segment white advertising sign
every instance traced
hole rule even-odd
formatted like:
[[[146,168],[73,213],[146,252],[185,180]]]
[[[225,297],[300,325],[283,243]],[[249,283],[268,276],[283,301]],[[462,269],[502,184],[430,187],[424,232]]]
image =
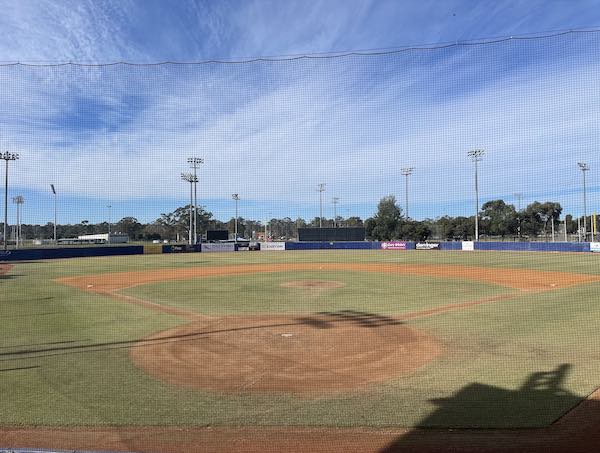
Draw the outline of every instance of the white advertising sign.
[[[260,246],[261,251],[284,251],[285,249],[285,242],[262,242]]]
[[[416,243],[416,247],[415,245],[416,250],[439,250],[440,248],[440,244],[438,243]]]
[[[472,241],[463,241],[462,244],[462,250],[465,251],[474,251],[474,242]]]
[[[599,252],[600,254],[600,242],[591,242],[590,245],[590,251],[593,252]]]
[[[235,243],[203,243],[201,246],[201,252],[231,252],[235,251]]]
[[[380,246],[382,250],[407,250],[407,243],[402,241],[392,241],[390,242],[381,242]]]

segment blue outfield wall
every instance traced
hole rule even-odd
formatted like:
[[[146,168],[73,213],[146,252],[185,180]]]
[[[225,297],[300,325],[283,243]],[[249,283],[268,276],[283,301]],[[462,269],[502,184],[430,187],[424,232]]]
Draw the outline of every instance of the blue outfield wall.
[[[440,245],[440,249],[443,250],[462,250],[462,242],[441,242]]]
[[[365,250],[380,249],[380,242],[368,242],[362,241],[360,242],[286,242],[285,249],[288,250],[330,250],[334,249],[355,250]]]
[[[8,253],[0,252],[0,261],[22,261],[69,258],[84,257],[116,256],[129,255],[136,255],[144,253],[144,246],[109,246],[107,247],[84,247],[40,249],[27,249],[9,250]]]
[[[476,242],[474,245],[476,250],[501,251],[529,251],[552,252],[590,252],[590,243],[541,242]]]
[[[201,252],[201,244],[197,244],[193,245],[183,244],[185,245],[162,245],[162,254],[175,253],[184,253],[197,252]]]
[[[0,251],[0,261],[24,261],[84,257],[118,256],[127,255],[139,255],[144,254],[144,245],[129,246],[74,247],[8,250],[8,253]],[[476,242],[474,246],[475,250],[486,251],[561,252],[591,252],[590,243],[538,242]],[[377,241],[372,242],[362,241],[360,242],[285,242],[285,250],[382,250],[382,243]],[[198,244],[193,246],[183,245],[160,245],[160,253],[200,252],[202,247]],[[439,250],[462,250],[462,242],[440,242]],[[414,250],[417,243],[406,241],[391,241],[397,243],[404,243],[407,250]],[[400,251],[402,250],[389,248],[388,251]]]

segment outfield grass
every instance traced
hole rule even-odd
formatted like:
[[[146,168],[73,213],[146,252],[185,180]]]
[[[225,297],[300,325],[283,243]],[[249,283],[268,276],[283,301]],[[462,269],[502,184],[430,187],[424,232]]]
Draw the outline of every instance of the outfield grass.
[[[3,321],[0,336],[0,392],[2,399],[0,425],[214,425],[435,426],[519,427],[547,425],[600,385],[600,284],[596,283],[539,294],[524,294],[509,300],[411,321],[409,325],[439,337],[446,344],[443,356],[412,375],[372,387],[368,392],[328,398],[304,399],[283,395],[226,395],[179,388],[153,379],[130,364],[126,342],[187,322],[179,317],[156,312],[52,282],[54,278],[99,273],[164,268],[271,262],[401,262],[520,268],[600,274],[600,256],[581,254],[409,252],[327,252],[306,252],[166,255],[77,259],[17,264],[8,275],[0,278],[0,315]],[[142,286],[126,291],[139,297],[208,314],[276,312],[290,313],[347,309],[388,314],[407,312],[509,291],[504,288],[469,281],[334,271],[325,277],[320,273],[304,271],[229,277],[214,277]],[[563,363],[571,366],[561,385],[563,392],[522,386],[534,373],[554,370]],[[318,279],[344,281],[344,287],[306,296],[306,291],[280,288],[280,282],[297,279]],[[101,343],[96,349],[78,348]]]

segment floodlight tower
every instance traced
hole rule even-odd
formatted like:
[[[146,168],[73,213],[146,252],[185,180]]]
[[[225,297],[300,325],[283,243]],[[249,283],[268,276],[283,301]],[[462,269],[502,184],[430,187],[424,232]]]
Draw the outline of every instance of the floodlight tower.
[[[319,228],[322,228],[323,212],[323,193],[325,190],[325,183],[320,183],[317,190],[320,194],[320,209],[319,224]]]
[[[518,212],[517,210],[518,216],[518,236],[520,240],[521,238],[521,202],[523,195],[522,193],[516,193],[513,195],[517,198],[518,202]]]
[[[475,187],[476,205],[475,228],[475,241],[479,241],[479,199],[478,176],[478,162],[480,162],[485,154],[485,150],[481,149],[473,149],[467,153],[468,155],[475,164]]]
[[[111,211],[112,205],[107,205],[108,211],[108,242],[110,245],[111,241]]]
[[[54,232],[53,233],[54,239],[54,243],[57,244],[57,193],[54,184],[50,184],[50,186],[54,196],[54,223],[53,227]]]
[[[16,248],[18,248],[20,243],[22,244],[22,240],[21,215],[21,207],[24,203],[24,196],[19,195],[12,198],[13,203],[16,205],[16,225],[15,229],[16,235]]]
[[[234,240],[237,245],[238,231],[238,204],[240,199],[239,194],[236,193],[232,195],[233,200],[235,200],[235,220],[234,224],[235,226],[234,228],[235,238]]]
[[[193,224],[193,244],[197,244],[197,180],[197,170],[200,165],[204,163],[204,159],[197,157],[191,157],[187,159],[188,163],[193,170],[193,175],[195,180],[194,183],[194,198],[193,207],[194,207],[193,211],[194,215]]]
[[[337,205],[339,202],[340,198],[338,197],[333,197],[334,213],[334,228],[337,228]]]
[[[408,202],[409,198],[408,191],[408,177],[413,173],[414,169],[414,167],[407,167],[401,169],[401,174],[406,177],[405,178],[405,213],[406,219],[409,219]]]
[[[3,233],[4,249],[6,252],[8,247],[7,236],[8,214],[8,165],[9,161],[13,161],[19,159],[19,154],[7,152],[1,153],[0,151],[0,159],[5,160],[5,182],[4,205],[4,228]]]
[[[196,181],[197,183],[197,178],[193,174],[189,173],[181,173],[181,179],[190,183],[190,194],[189,217],[189,228],[188,241],[189,245],[192,245],[193,231],[193,188]]]
[[[586,172],[590,170],[588,164],[583,162],[578,162],[579,167],[582,172],[583,178],[583,198],[584,220],[583,232],[584,234],[584,243],[587,239],[587,200],[586,177]]]

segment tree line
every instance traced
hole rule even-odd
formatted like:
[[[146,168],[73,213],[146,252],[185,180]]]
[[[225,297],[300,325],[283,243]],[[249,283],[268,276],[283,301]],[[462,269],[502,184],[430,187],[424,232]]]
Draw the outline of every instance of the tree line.
[[[566,234],[575,234],[579,231],[578,220],[571,215],[566,215],[564,220],[560,220],[563,209],[559,203],[550,201],[542,202],[535,201],[520,211],[511,204],[507,204],[503,199],[489,201],[483,204],[480,211],[479,224],[480,236],[486,236],[495,238],[530,239],[541,236],[548,238],[554,224],[555,232],[559,231],[559,223],[566,225]],[[466,217],[462,216],[453,217],[447,216],[417,221],[406,218],[403,213],[394,196],[386,196],[379,202],[377,212],[373,217],[366,220],[365,225],[368,238],[376,240],[389,240],[398,239],[416,241],[424,241],[430,239],[436,239],[449,241],[458,240],[473,240],[474,234],[475,216]],[[591,225],[592,217],[588,216],[587,226]],[[583,218],[579,218],[580,224],[583,225]]]
[[[394,196],[390,195],[381,199],[373,216],[365,220],[357,216],[322,219],[324,227],[365,227],[367,238],[373,240],[400,240],[423,241],[431,239],[448,240],[471,240],[474,235],[474,216],[446,216],[418,221],[406,217]],[[562,213],[562,206],[557,202],[533,202],[521,211],[500,199],[486,202],[482,205],[479,224],[480,235],[501,238],[529,238],[548,235],[553,222],[556,228]],[[189,232],[190,205],[179,207],[170,213],[162,213],[158,219],[144,224],[134,217],[125,217],[111,225],[111,232],[128,234],[131,240],[187,240]],[[298,227],[319,227],[319,217],[308,220],[285,217],[272,219],[266,222],[267,236],[275,240],[287,240],[297,238]],[[110,225],[106,222],[94,223],[84,220],[77,224],[57,225],[57,237],[62,238],[73,238],[81,235],[107,233]],[[223,229],[233,232],[235,219],[220,221],[210,212],[198,206],[197,217],[198,232]],[[240,237],[254,239],[265,233],[265,222],[238,217],[238,232]],[[22,224],[23,238],[53,239],[54,227],[51,222],[44,225]],[[567,234],[575,234],[578,230],[578,220],[570,215],[565,215]],[[586,224],[591,226],[591,216]]]

